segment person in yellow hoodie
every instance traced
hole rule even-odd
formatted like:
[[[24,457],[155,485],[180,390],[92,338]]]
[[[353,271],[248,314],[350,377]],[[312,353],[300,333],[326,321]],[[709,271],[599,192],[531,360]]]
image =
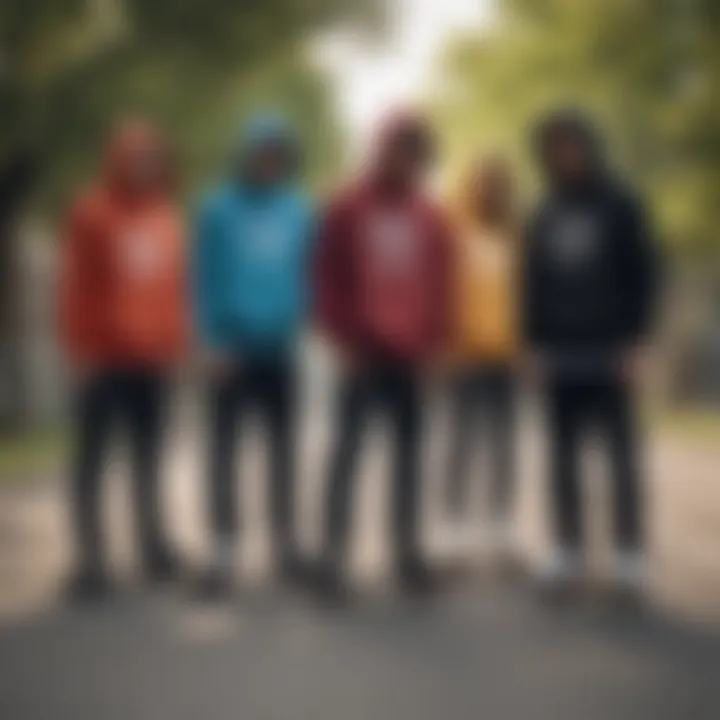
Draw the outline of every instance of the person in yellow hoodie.
[[[513,537],[510,520],[513,490],[514,441],[515,369],[520,347],[519,291],[518,280],[520,265],[515,184],[509,162],[500,155],[488,155],[476,160],[464,180],[455,206],[456,238],[453,317],[449,352],[450,364],[451,401],[453,421],[448,472],[447,499],[449,509],[456,520],[463,519],[467,505],[469,472],[474,450],[479,445],[486,448],[489,454],[491,475],[492,520],[491,535],[495,545],[508,549]]]

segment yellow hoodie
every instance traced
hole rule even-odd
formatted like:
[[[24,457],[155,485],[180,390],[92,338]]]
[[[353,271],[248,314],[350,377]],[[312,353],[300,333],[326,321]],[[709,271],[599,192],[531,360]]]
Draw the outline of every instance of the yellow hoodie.
[[[454,289],[454,316],[450,355],[457,364],[500,363],[513,361],[519,345],[519,299],[518,286],[519,260],[518,233],[514,227],[496,227],[485,224],[469,210],[470,204],[465,202],[457,217]]]

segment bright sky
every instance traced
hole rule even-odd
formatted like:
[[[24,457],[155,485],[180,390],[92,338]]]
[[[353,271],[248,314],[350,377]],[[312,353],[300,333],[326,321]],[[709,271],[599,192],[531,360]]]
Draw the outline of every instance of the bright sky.
[[[409,102],[422,93],[423,86],[432,73],[433,63],[449,35],[454,32],[480,26],[487,20],[492,0],[394,0],[396,7],[390,37],[379,46],[369,46],[351,38],[338,36],[323,40],[318,49],[321,61],[333,71],[341,113],[356,140],[362,139],[386,108]]]

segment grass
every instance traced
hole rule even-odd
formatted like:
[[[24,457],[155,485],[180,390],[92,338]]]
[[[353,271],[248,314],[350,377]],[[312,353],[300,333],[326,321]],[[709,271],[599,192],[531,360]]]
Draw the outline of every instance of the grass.
[[[63,463],[67,446],[67,434],[63,430],[55,428],[36,432],[18,437],[0,437],[0,485],[5,482],[32,477],[40,477],[57,470]]]

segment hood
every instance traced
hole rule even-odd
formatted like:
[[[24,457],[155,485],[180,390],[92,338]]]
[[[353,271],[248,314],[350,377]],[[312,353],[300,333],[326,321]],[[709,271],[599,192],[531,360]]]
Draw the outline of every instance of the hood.
[[[460,225],[464,227],[476,227],[492,224],[500,228],[510,228],[514,225],[516,211],[511,167],[508,161],[501,155],[486,155],[478,158],[461,177],[456,186],[453,200],[451,204],[454,214]],[[503,215],[496,217],[483,217],[477,206],[477,196],[485,191],[490,192],[490,184],[494,182],[502,182],[507,183],[507,206]]]
[[[130,119],[122,121],[112,133],[105,154],[103,169],[104,185],[113,192],[128,196],[164,195],[169,193],[174,178],[171,156],[166,139],[158,127],[145,120]],[[155,187],[146,187],[141,190],[133,187],[130,175],[133,164],[147,152],[159,153],[165,166]]]
[[[385,173],[390,152],[397,142],[406,142],[415,143],[419,151],[428,163],[433,160],[436,152],[436,139],[428,120],[419,113],[411,110],[398,110],[386,116],[379,126],[375,138],[370,173],[375,179],[381,179]]]
[[[256,150],[269,145],[278,147],[287,154],[288,164],[287,178],[292,179],[299,173],[302,160],[301,156],[299,138],[294,128],[282,115],[272,112],[267,112],[254,115],[250,120],[244,123],[241,129],[233,157],[236,172],[238,164],[242,168],[247,162],[248,157]]]
[[[542,168],[550,182],[556,189],[570,191],[577,188],[566,187],[562,179],[554,175],[548,160],[548,152],[553,141],[560,136],[567,136],[572,137],[586,148],[591,165],[591,172],[585,187],[596,186],[603,181],[606,174],[606,165],[604,149],[599,131],[593,121],[584,113],[575,109],[562,109],[552,113],[539,123],[536,129],[534,138],[535,152]]]

